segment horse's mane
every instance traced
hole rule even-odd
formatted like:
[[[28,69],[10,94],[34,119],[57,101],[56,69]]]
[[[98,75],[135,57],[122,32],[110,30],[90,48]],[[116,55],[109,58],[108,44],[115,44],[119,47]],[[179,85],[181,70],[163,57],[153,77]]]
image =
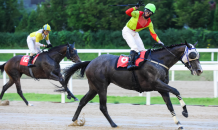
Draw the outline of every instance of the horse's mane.
[[[63,47],[67,45],[68,44],[63,44],[65,45],[61,45],[53,47],[52,48],[47,51],[49,52],[54,51]]]
[[[168,46],[165,47],[167,48],[172,48],[176,46],[178,46],[187,45],[184,43],[180,43],[182,44],[176,44]],[[150,50],[153,52],[159,51],[165,49],[163,46],[162,48],[154,49]]]

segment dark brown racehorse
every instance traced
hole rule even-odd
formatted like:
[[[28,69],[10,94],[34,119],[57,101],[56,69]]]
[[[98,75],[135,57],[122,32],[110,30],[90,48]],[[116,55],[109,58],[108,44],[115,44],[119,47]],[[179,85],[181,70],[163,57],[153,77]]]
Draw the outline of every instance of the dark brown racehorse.
[[[66,57],[70,60],[77,63],[81,61],[77,53],[77,51],[74,47],[74,42],[73,44],[69,44],[57,46],[52,48],[49,50],[40,54],[37,59],[35,63],[36,67],[33,67],[32,70],[34,77],[38,79],[49,79],[57,81],[59,81],[63,87],[64,83],[64,80],[61,73],[60,74],[61,69],[59,64],[64,57]],[[22,75],[23,74],[24,74],[31,77],[31,75],[28,67],[20,65],[20,61],[23,56],[19,55],[12,58],[2,65],[0,65],[1,73],[5,70],[9,77],[9,81],[4,85],[0,96],[0,100],[1,100],[6,90],[10,87],[15,83],[16,84],[17,92],[27,105],[30,106],[32,105],[27,101],[23,95],[21,88],[20,79]],[[67,87],[65,85],[64,89],[68,94],[68,99],[73,98],[77,101],[78,99],[71,93]]]
[[[203,71],[200,64],[199,59],[199,54],[195,48],[196,44],[194,46],[190,44],[186,43],[187,44],[180,44],[174,45],[151,51],[151,52],[147,59],[148,61],[142,65],[140,69],[134,71],[138,78],[138,82],[141,87],[141,91],[158,91],[161,95],[173,117],[174,122],[177,124],[179,129],[183,129],[181,123],[177,119],[169,95],[171,93],[177,96],[183,109],[182,115],[188,118],[188,112],[185,104],[180,95],[179,91],[175,88],[168,85],[169,81],[169,68],[170,68],[181,59],[181,62],[190,70],[193,75],[200,75]],[[82,69],[81,73],[83,76],[85,71],[88,80],[89,86],[89,90],[85,96],[81,100],[74,116],[72,120],[76,123],[79,115],[83,107],[98,94],[100,99],[100,109],[113,128],[117,126],[109,116],[106,104],[107,98],[107,89],[110,83],[113,83],[125,89],[136,90],[133,86],[135,85],[131,71],[120,70],[116,70],[114,66],[115,66],[118,56],[106,54],[98,57],[91,61],[83,62],[75,64],[69,68],[65,72],[65,79],[66,85],[70,78],[77,70]]]

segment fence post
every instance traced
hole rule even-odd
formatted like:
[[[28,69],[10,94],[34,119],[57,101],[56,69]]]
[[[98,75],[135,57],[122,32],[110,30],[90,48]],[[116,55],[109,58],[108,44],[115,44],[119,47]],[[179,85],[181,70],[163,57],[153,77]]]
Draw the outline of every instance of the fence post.
[[[99,51],[98,54],[99,57],[101,55],[101,51]]]
[[[174,70],[172,70],[172,77],[171,81],[174,81]]]
[[[65,92],[61,93],[61,103],[65,103],[65,93],[63,93]]]
[[[72,94],[73,92],[72,79],[72,77],[71,75],[69,82],[69,89]]]
[[[4,70],[3,75],[3,87],[6,83],[6,72]]]
[[[218,97],[217,96],[217,71],[214,70],[213,73],[214,87],[214,98]]]
[[[150,92],[146,92],[146,105],[150,105]]]
[[[211,55],[211,61],[214,61],[214,52],[212,52]]]
[[[4,70],[3,75],[3,86],[7,83],[6,76],[6,72]],[[4,92],[7,93],[7,91]]]

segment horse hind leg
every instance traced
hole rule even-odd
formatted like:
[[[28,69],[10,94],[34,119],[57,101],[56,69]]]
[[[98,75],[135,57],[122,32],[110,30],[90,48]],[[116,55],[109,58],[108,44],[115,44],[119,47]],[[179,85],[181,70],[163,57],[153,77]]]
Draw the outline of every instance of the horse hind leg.
[[[10,78],[9,77],[9,81],[4,85],[0,96],[0,99],[1,101],[4,95],[5,91],[8,91],[6,90],[14,84],[14,81]]]
[[[171,112],[173,119],[176,125],[177,124],[179,126],[178,130],[182,130],[183,128],[183,127],[179,121],[177,120],[176,115],[175,113],[170,99],[169,92],[162,92],[158,91],[162,96],[167,106],[169,111]]]
[[[96,96],[97,92],[93,90],[89,90],[85,96],[81,99],[78,107],[76,111],[72,120],[73,122],[77,121],[77,120],[82,109],[86,104]]]

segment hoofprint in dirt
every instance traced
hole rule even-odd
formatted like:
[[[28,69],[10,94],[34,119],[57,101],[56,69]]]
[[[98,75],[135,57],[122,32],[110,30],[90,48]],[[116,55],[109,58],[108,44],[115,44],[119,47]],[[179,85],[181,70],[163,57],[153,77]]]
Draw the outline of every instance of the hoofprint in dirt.
[[[168,84],[180,91],[181,96],[184,98],[190,97],[193,98],[198,98],[203,97],[201,98],[208,97],[213,98],[214,96],[214,92],[213,81],[173,81]],[[57,84],[55,85],[60,85],[58,82],[50,80],[45,80],[43,79],[39,81],[35,81],[34,79],[21,79],[22,89],[23,93],[34,93],[53,94],[60,94],[56,92],[53,91],[58,88],[51,84],[52,83]],[[108,88],[107,96],[138,96],[139,94],[138,92],[124,89],[117,86],[113,84],[110,84]],[[85,79],[73,79],[72,83],[73,85],[73,93],[76,95],[85,95],[89,89],[88,85],[88,81]],[[15,85],[14,85],[6,91],[9,93],[17,93],[17,91]],[[161,97],[161,95],[157,92],[153,91],[152,93],[151,91],[151,96],[157,96]],[[0,86],[2,86],[3,82],[2,78],[1,80],[0,78]],[[170,97],[175,97],[172,93]],[[207,91],[205,91],[205,88],[207,88]],[[146,96],[145,92],[143,95]]]
[[[85,125],[80,127],[76,126],[67,126],[72,123],[72,118],[78,105],[78,102],[61,104],[62,103],[40,102],[32,102],[34,105],[34,107],[28,107],[24,105],[22,101],[11,101],[9,106],[0,106],[0,129],[14,129],[18,130],[21,129],[30,130],[34,129],[36,130],[40,129],[53,130],[57,129],[62,130],[93,130],[112,129],[103,115],[99,109],[99,103],[88,103],[86,107],[85,106],[81,113],[85,113]],[[143,105],[119,104],[108,104],[108,110],[111,116],[119,127],[115,129],[126,130],[126,129],[131,130],[152,130],[174,130],[178,128],[174,123],[165,105],[153,105],[149,106]],[[188,118],[182,117],[182,108],[178,105],[173,105],[178,118],[181,122],[186,130],[216,130],[218,127],[218,107],[187,106],[189,114]]]

